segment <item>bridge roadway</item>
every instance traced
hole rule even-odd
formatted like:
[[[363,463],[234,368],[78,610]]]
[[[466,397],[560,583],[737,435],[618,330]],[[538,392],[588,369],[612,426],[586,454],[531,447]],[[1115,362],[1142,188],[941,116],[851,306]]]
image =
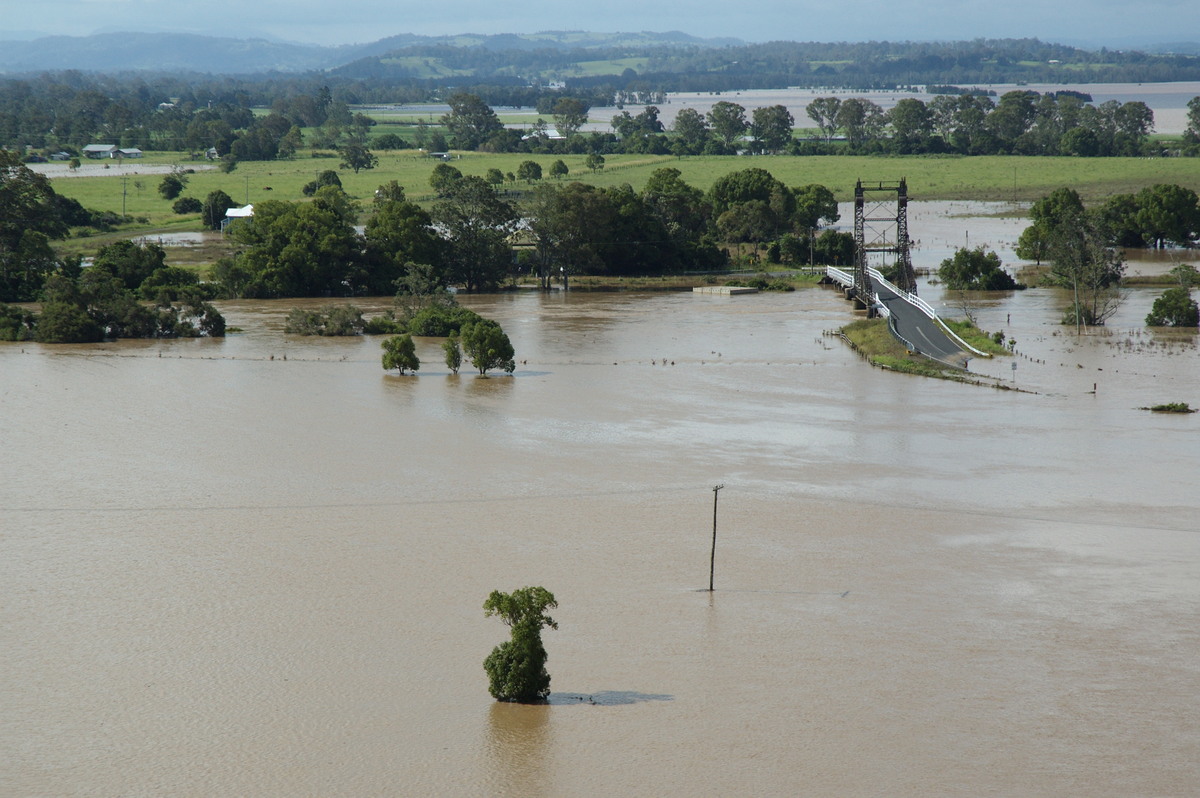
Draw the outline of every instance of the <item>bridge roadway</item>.
[[[872,276],[871,281],[877,300],[889,310],[891,328],[909,347],[931,358],[965,368],[969,357],[955,341],[929,316],[897,292],[893,286]]]

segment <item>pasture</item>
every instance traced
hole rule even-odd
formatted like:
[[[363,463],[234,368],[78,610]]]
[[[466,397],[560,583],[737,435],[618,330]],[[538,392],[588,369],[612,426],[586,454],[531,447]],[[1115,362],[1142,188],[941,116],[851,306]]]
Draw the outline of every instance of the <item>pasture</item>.
[[[978,200],[1031,202],[1062,186],[1074,187],[1088,203],[1100,202],[1114,193],[1130,193],[1157,183],[1176,183],[1200,193],[1200,158],[1090,158],[998,156],[969,157],[949,156],[704,156],[606,155],[604,169],[593,172],[586,167],[584,155],[497,154],[468,152],[455,153],[450,163],[466,175],[484,176],[491,168],[514,174],[522,161],[533,160],[547,173],[551,164],[560,157],[570,170],[565,180],[578,180],[599,186],[629,185],[639,191],[656,168],[677,168],[686,182],[707,191],[721,175],[753,167],[765,169],[790,187],[818,183],[829,187],[841,201],[852,199],[855,182],[890,181],[906,178],[910,197],[915,200]],[[377,152],[379,166],[357,173],[339,167],[339,158],[331,153],[272,162],[242,162],[229,174],[211,168],[211,162],[187,160],[187,153],[152,153],[135,163],[114,164],[99,177],[54,177],[54,189],[92,209],[124,212],[138,221],[116,234],[62,242],[65,250],[84,254],[112,238],[159,232],[200,230],[199,215],[178,216],[156,190],[163,176],[142,171],[171,164],[199,170],[189,176],[185,195],[203,200],[212,190],[224,190],[238,205],[273,200],[298,201],[304,199],[302,187],[326,169],[337,170],[345,191],[368,207],[376,187],[395,179],[412,199],[427,205],[436,199],[428,183],[433,169],[440,162],[415,150]],[[532,187],[523,181],[506,182],[499,188],[519,193]]]

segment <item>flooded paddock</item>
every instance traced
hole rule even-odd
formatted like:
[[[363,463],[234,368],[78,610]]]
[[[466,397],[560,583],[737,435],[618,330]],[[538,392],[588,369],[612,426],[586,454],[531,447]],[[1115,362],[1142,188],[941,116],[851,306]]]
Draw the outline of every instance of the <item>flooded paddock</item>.
[[[1200,581],[1197,417],[1155,415],[1135,408],[1160,401],[1200,401],[1195,341],[1132,350],[1102,335],[1071,337],[1056,323],[1061,297],[1045,289],[988,297],[980,322],[1003,325],[1019,341],[1018,393],[898,375],[873,369],[824,332],[853,318],[832,290],[741,297],[527,292],[462,300],[503,325],[518,352],[514,376],[449,375],[435,339],[419,341],[419,377],[383,373],[378,340],[284,337],[281,322],[296,301],[222,303],[228,322],[245,330],[224,340],[132,341],[90,347],[0,344],[0,662],[6,675],[0,735],[0,780],[10,795],[514,795],[1190,795],[1200,779]],[[542,584],[557,595],[559,631],[545,631],[553,693],[547,706],[498,705],[488,695],[481,661],[508,630],[480,609],[488,592]],[[715,484],[720,484],[715,593],[707,588]],[[1008,380],[1007,361],[970,363]],[[1111,329],[1134,335],[1133,309]]]

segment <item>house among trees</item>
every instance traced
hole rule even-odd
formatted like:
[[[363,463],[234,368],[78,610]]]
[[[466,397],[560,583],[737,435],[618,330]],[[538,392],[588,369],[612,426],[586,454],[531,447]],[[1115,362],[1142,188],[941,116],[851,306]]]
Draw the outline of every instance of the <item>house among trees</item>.
[[[241,207],[230,208],[226,210],[225,217],[221,222],[221,232],[223,233],[227,230],[228,226],[239,219],[247,219],[253,217],[253,204],[249,204]]]
[[[143,151],[138,148],[123,148],[118,150],[116,155],[112,157],[125,158],[142,158],[144,154]]]
[[[106,144],[90,144],[83,147],[82,151],[84,156],[91,159],[110,158],[115,158],[119,149],[116,145]]]

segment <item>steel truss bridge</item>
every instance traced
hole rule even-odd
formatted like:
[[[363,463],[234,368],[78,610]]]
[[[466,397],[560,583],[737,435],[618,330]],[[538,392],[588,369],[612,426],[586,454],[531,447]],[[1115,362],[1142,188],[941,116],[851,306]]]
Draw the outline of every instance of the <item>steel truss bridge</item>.
[[[986,357],[991,356],[973,348],[947,327],[930,304],[918,296],[915,277],[910,256],[911,240],[908,233],[906,180],[902,179],[897,183],[881,182],[865,185],[861,179],[856,183],[854,227],[855,257],[852,273],[832,266],[825,269],[828,279],[841,285],[847,298],[853,300],[871,316],[886,316],[891,333],[910,350],[961,368],[972,355]],[[872,259],[894,268],[895,281],[890,281],[871,263]]]

